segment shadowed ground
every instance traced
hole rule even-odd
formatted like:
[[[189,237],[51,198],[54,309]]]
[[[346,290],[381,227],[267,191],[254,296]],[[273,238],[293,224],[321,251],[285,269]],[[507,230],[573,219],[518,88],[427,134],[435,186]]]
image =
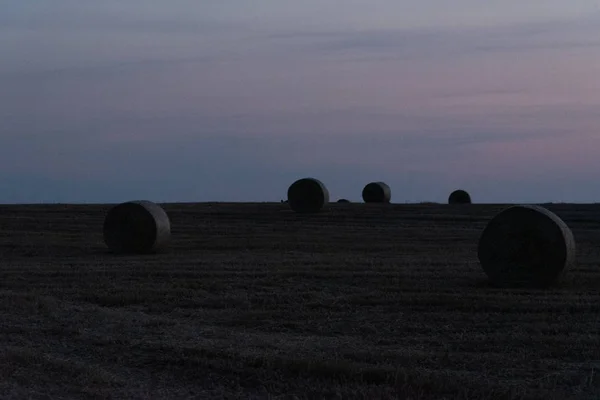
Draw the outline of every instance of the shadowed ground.
[[[331,204],[327,211],[314,215],[293,214],[287,204],[164,204],[172,223],[172,250],[164,255],[120,256],[108,254],[102,241],[102,223],[109,206],[70,206],[60,205],[0,206],[0,398],[121,398],[144,399],[173,398],[290,398],[425,399],[438,398],[591,399],[600,392],[600,248],[600,205],[548,205],[572,228],[578,247],[578,264],[561,286],[545,290],[512,290],[491,288],[477,261],[477,240],[487,221],[505,206],[393,205]]]

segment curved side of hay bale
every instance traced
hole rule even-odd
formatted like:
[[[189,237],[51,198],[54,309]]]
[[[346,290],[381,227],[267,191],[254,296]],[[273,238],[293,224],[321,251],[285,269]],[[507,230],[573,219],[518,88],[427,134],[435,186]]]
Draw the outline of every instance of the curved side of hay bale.
[[[572,233],[568,226],[557,215],[542,207],[533,205],[519,205],[507,208],[492,218],[482,233],[478,246],[478,257],[484,271],[494,284],[501,286],[516,286],[545,287],[558,282],[563,273],[575,263],[576,244]]]
[[[389,203],[391,200],[391,190],[389,186],[383,182],[371,182],[364,187],[362,193],[362,197],[365,203]]]
[[[340,199],[336,202],[339,203],[350,203],[350,201],[346,199],[342,198],[343,199]]]
[[[158,205],[152,202],[144,200],[132,201],[119,204],[110,209],[105,218],[103,229],[104,241],[108,248],[114,253],[129,253],[144,254],[157,252],[166,248],[170,240],[170,220],[165,211]]]
[[[471,204],[471,198],[469,194],[469,193],[464,190],[458,189],[460,190],[456,190],[451,193],[448,199],[448,204]]]
[[[301,213],[312,213],[320,211],[325,205],[329,203],[329,192],[322,182],[314,178],[305,178],[295,181],[288,189],[288,203],[293,211]]]

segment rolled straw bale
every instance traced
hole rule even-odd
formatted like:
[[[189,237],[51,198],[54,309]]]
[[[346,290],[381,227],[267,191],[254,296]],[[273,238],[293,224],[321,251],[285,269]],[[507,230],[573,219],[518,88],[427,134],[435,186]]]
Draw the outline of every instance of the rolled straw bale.
[[[170,220],[165,211],[158,205],[150,201],[141,200],[122,203],[111,208],[105,218],[103,230],[104,240],[109,249],[116,253],[136,253],[140,254],[157,252],[167,247],[170,240]]]
[[[312,213],[320,211],[325,205],[329,203],[329,192],[322,182],[313,178],[304,178],[298,180],[291,185],[288,190],[288,202],[292,210],[301,213]]]
[[[459,189],[452,192],[449,197],[448,202],[450,204],[471,204],[471,198],[468,192]]]
[[[563,273],[574,264],[576,248],[574,237],[568,226],[556,215],[543,207],[532,205],[520,205],[510,207],[502,211],[490,220],[479,239],[478,250],[478,256],[481,266],[492,282],[500,286],[523,286],[544,287],[557,282]]]
[[[383,182],[371,182],[365,186],[362,192],[362,196],[365,203],[389,203],[391,199],[391,190],[389,186]]]
[[[339,203],[350,203],[350,201],[346,199],[342,198],[343,199],[340,199],[336,202]]]

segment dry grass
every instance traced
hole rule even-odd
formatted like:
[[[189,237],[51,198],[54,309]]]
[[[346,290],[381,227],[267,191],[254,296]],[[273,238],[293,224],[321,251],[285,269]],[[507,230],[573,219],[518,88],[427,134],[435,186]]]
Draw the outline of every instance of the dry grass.
[[[0,319],[0,398],[81,398],[102,399],[211,398],[452,399],[591,399],[600,392],[600,353],[598,328],[600,320],[600,206],[549,205],[572,229],[578,243],[578,263],[563,286],[547,290],[493,289],[477,262],[477,239],[489,219],[505,207],[500,205],[475,205],[459,209],[445,205],[395,205],[369,208],[362,204],[331,205],[327,211],[313,215],[297,215],[285,204],[164,204],[171,219],[173,239],[170,253],[141,256],[114,256],[104,248],[101,225],[108,206],[0,206]]]

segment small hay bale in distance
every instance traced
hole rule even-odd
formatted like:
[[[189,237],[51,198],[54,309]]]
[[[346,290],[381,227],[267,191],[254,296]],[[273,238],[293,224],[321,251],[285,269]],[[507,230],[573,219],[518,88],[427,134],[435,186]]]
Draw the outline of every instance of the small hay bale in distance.
[[[471,204],[471,198],[469,194],[469,193],[464,190],[458,189],[460,190],[456,190],[451,193],[448,199],[448,204]]]
[[[484,271],[495,285],[509,287],[546,287],[558,282],[564,271],[568,270],[575,262],[576,245],[572,232],[562,219],[550,211],[542,207],[533,205],[517,205],[505,209],[492,218],[483,231],[478,243],[478,258]]]
[[[103,230],[105,244],[113,253],[122,253],[145,254],[158,252],[166,248],[170,240],[170,220],[165,211],[158,205],[152,202],[144,200],[138,200],[119,204],[110,209],[105,218]]]
[[[362,192],[362,197],[365,203],[389,203],[391,200],[391,190],[389,186],[383,182],[371,182],[365,186]]]
[[[339,203],[350,203],[350,201],[346,199],[342,198],[343,199],[340,199],[336,202]]]
[[[288,203],[293,211],[300,213],[314,213],[320,211],[325,205],[329,203],[329,192],[322,182],[313,178],[305,178],[295,181],[288,189]]]

